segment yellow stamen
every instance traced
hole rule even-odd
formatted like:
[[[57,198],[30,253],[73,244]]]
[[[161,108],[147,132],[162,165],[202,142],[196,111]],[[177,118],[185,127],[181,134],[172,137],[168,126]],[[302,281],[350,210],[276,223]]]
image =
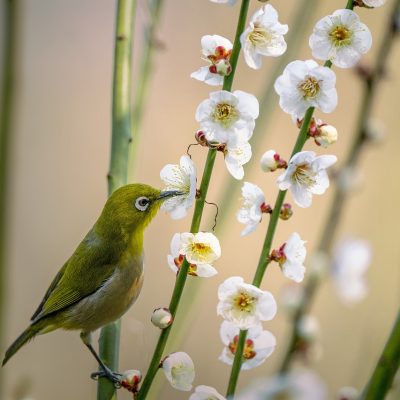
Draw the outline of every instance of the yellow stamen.
[[[211,116],[214,120],[215,121],[226,128],[230,126],[239,119],[239,114],[237,110],[233,105],[226,103],[221,103],[217,104]]]
[[[342,25],[339,25],[334,27],[329,34],[329,36],[331,40],[335,47],[340,47],[347,46],[351,44],[352,34],[350,30],[346,27]]]
[[[310,169],[308,164],[298,165],[292,176],[293,181],[294,181],[300,184],[308,187],[313,186],[316,182],[315,177],[316,173],[311,170]]]
[[[310,99],[315,98],[318,94],[320,90],[320,81],[319,81],[314,77],[310,76],[306,76],[306,77],[298,86],[298,87],[303,93],[303,97],[306,99]]]
[[[254,307],[254,303],[256,302],[256,298],[255,298],[247,293],[243,292],[241,292],[234,298],[234,302],[239,309],[243,312],[250,312],[252,311]]]
[[[270,33],[263,28],[261,27],[255,26],[253,30],[248,34],[247,38],[254,47],[264,47],[268,45],[271,41],[273,37]]]

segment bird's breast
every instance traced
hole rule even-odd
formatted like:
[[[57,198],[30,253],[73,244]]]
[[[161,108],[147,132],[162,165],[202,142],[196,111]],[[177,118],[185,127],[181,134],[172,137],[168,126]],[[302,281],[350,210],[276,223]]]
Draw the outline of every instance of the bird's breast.
[[[123,260],[124,262],[117,266],[112,276],[94,293],[83,299],[68,311],[68,317],[64,327],[67,329],[79,329],[87,331],[93,331],[119,318],[125,313],[138,297],[143,284],[143,257]]]

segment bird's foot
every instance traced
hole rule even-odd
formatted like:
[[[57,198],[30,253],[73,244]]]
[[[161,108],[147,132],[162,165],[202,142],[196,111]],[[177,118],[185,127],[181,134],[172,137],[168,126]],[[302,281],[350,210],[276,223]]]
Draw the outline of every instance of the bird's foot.
[[[91,374],[91,378],[95,380],[97,380],[100,378],[105,378],[112,382],[116,388],[120,388],[121,386],[122,374],[117,373],[106,367],[100,371],[95,372]]]

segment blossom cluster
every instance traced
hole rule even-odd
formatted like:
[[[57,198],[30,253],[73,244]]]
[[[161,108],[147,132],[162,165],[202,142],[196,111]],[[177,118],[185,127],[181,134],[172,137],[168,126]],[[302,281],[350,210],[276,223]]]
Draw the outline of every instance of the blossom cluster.
[[[326,148],[338,140],[335,127],[311,116],[315,108],[325,113],[333,112],[337,105],[336,76],[330,65],[342,68],[352,68],[370,48],[372,41],[369,29],[352,10],[341,9],[317,21],[309,40],[312,56],[317,60],[325,60],[323,66],[313,59],[291,61],[276,80],[274,87],[282,110],[290,115],[300,129],[306,123],[308,138],[312,138],[316,145]],[[201,38],[202,57],[205,63],[189,76],[210,86],[222,86],[222,90],[214,90],[197,107],[195,118],[199,125],[195,138],[200,145],[223,153],[227,170],[235,179],[242,180],[245,174],[243,166],[252,158],[251,140],[259,112],[259,103],[254,95],[241,90],[226,90],[225,83],[235,67],[231,59],[234,46],[230,40],[217,34],[208,34]],[[276,301],[271,293],[245,281],[241,276],[228,277],[218,288],[217,314],[224,318],[219,331],[223,347],[219,360],[227,364],[233,364],[241,331],[247,331],[241,362],[241,369],[251,369],[263,363],[274,351],[276,340],[272,333],[263,329],[262,323],[273,319],[277,311]],[[274,150],[267,150],[261,158],[261,167],[264,172],[283,170],[275,182],[281,192],[290,191],[296,205],[304,208],[312,206],[313,195],[323,195],[329,186],[328,168],[338,161],[335,155],[318,155],[313,151],[297,151],[286,161]],[[266,4],[254,13],[240,37],[244,60],[251,69],[260,70],[264,56],[276,57],[282,55],[287,47],[284,35],[288,32],[288,26],[279,22],[278,12],[272,5]],[[210,278],[218,273],[213,263],[221,257],[221,248],[217,237],[211,232],[181,232],[173,235],[166,263],[176,275],[185,264],[190,277]],[[180,191],[181,195],[168,199],[161,207],[174,219],[184,218],[201,193],[196,187],[197,175],[195,166],[189,155],[183,155],[178,165],[168,164],[160,172],[166,190]],[[278,214],[282,220],[290,219],[294,208],[285,202],[279,210],[274,210],[268,203],[262,189],[253,183],[244,182],[242,189],[242,204],[236,219],[245,226],[241,233],[243,237],[255,231],[265,214]],[[285,277],[298,283],[304,279],[306,251],[305,243],[296,231],[280,247],[270,252],[267,263],[276,262]],[[171,385],[180,390],[190,391],[195,377],[193,361],[185,352],[171,353],[162,361],[162,367]],[[361,298],[365,291],[365,285],[358,280],[368,265],[366,251],[356,244],[363,261],[350,272],[342,267],[343,261],[336,261],[333,268],[336,284],[343,296]],[[214,388],[201,385],[196,387],[189,399],[225,399]],[[156,326],[165,330],[173,320],[167,308],[158,308],[151,319]],[[385,0],[359,0],[363,7],[379,7]],[[289,384],[280,378],[274,378],[282,386],[298,385],[295,377]],[[210,0],[233,6],[237,0]],[[326,389],[318,382],[322,394]],[[344,281],[350,282],[346,288]]]

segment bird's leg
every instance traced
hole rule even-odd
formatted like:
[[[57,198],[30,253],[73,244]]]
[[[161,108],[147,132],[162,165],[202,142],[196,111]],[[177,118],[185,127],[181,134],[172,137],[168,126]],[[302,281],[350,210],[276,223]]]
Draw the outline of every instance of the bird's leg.
[[[81,339],[86,346],[98,362],[100,367],[103,371],[98,371],[91,374],[91,379],[97,379],[100,377],[104,377],[111,381],[115,386],[117,388],[121,387],[121,379],[122,375],[113,371],[105,365],[95,350],[92,345],[91,337],[91,333],[82,331],[80,335]]]

